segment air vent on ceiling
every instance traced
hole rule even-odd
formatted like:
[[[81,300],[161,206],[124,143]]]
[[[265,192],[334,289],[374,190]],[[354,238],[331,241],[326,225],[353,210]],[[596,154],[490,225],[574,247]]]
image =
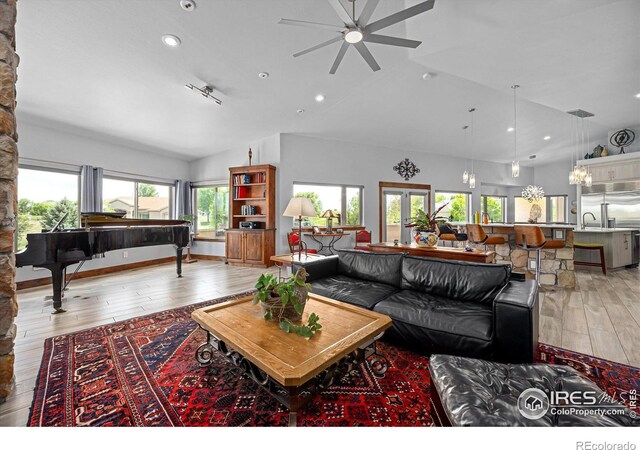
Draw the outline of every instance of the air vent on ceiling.
[[[578,110],[568,111],[567,113],[578,117],[581,118],[592,117],[595,115],[594,114],[580,109],[576,109]]]

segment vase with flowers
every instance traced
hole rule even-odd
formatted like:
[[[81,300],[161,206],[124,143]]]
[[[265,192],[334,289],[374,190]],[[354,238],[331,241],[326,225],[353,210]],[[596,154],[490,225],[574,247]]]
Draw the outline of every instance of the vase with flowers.
[[[441,210],[445,208],[448,204],[448,202],[441,206],[434,212],[430,214],[426,213],[423,209],[418,209],[416,212],[416,216],[411,218],[411,223],[404,225],[409,228],[413,228],[413,238],[417,245],[421,247],[433,247],[437,246],[438,240],[438,222],[440,221],[444,222],[448,219],[442,216],[438,216]]]

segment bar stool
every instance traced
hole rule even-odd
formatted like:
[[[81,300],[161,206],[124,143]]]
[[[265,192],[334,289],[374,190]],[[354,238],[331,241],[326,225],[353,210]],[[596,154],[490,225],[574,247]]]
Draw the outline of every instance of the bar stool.
[[[467,224],[467,233],[469,242],[476,244],[484,244],[485,252],[487,249],[487,245],[496,245],[505,244],[505,240],[504,237],[498,236],[490,236],[486,234],[482,226],[478,224]]]
[[[441,225],[436,225],[438,233],[438,239],[444,242],[450,241],[453,248],[455,242],[464,242],[468,240],[467,234],[463,233],[459,233],[458,231],[447,224]]]
[[[574,260],[574,265],[596,266],[600,266],[602,271],[605,276],[606,274],[606,265],[604,251],[604,244],[600,243],[590,243],[574,242],[574,249],[593,250],[599,250],[600,256],[600,263],[593,262],[581,261]]]
[[[535,276],[538,286],[540,286],[540,273],[541,249],[554,249],[563,248],[566,243],[562,240],[547,240],[541,228],[537,226],[529,226],[515,225],[514,228],[515,241],[517,246],[527,251],[532,250],[536,250],[536,263]]]

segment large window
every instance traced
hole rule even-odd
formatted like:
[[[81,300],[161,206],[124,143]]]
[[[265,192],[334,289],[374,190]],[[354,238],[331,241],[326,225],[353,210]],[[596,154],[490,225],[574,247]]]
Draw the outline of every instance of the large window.
[[[465,224],[469,222],[470,194],[462,192],[444,192],[436,191],[435,198],[435,210],[446,204],[446,206],[442,209],[438,215],[447,219],[448,222],[454,224]]]
[[[501,223],[506,223],[506,196],[481,196],[482,208],[482,212],[488,214],[490,222]]]
[[[26,233],[39,233],[44,229],[48,230],[55,226],[66,213],[66,218],[59,224],[63,230],[78,227],[79,174],[20,168],[18,179],[18,233],[17,246],[19,251],[26,246]]]
[[[106,212],[125,211],[127,218],[152,219],[171,219],[172,192],[173,188],[167,185],[148,183],[141,181],[133,181],[117,179],[103,178],[103,210]]]
[[[521,197],[515,197],[515,222],[527,222],[530,218],[534,219],[538,222],[566,222],[567,218],[567,196],[563,195],[559,196],[547,196],[538,201],[531,203]]]
[[[547,197],[548,200],[549,222],[567,222],[567,196],[551,196]]]
[[[543,198],[537,201],[530,202],[519,195],[514,198],[514,219],[516,223],[525,223],[531,220],[537,222],[546,222],[546,198]]]
[[[294,183],[293,188],[294,197],[306,197],[310,199],[318,216],[308,218],[303,222],[303,226],[309,226],[313,225],[326,226],[327,219],[320,217],[326,210],[330,210],[340,215],[340,219],[334,219],[333,223],[343,225],[358,226],[362,225],[362,187],[358,186],[338,185],[314,185],[310,184]]]
[[[229,189],[227,185],[211,186],[194,187],[193,190],[194,203],[197,216],[195,223],[195,231],[200,238],[220,238],[224,236],[224,230],[229,227]]]

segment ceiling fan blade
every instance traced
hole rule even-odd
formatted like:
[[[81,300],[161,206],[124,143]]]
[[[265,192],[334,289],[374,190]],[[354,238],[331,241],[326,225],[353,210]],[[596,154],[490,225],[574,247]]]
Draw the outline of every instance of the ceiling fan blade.
[[[339,50],[339,51],[329,72],[331,74],[335,74],[335,73],[345,54],[349,46],[349,44],[345,41],[343,41],[343,43]]]
[[[404,47],[415,48],[423,42],[419,41],[406,39],[388,36],[383,35],[369,34],[365,34],[364,41],[373,43],[389,45],[398,46]]]
[[[365,60],[374,72],[380,70],[380,66],[377,63],[373,56],[362,41],[352,45],[354,46]]]
[[[356,26],[353,20],[347,11],[339,0],[328,0],[330,4],[344,23],[349,26],[354,27]]]
[[[298,26],[304,27],[319,28],[327,29],[335,31],[340,32],[344,31],[345,27],[343,26],[339,26],[328,24],[297,20],[291,19],[281,19],[278,23],[280,24]]]
[[[359,17],[357,22],[361,27],[365,27],[371,17],[380,0],[368,0]]]
[[[390,26],[419,14],[427,11],[433,8],[435,0],[428,0],[414,6],[376,21],[365,27],[365,31],[372,33],[374,32]]]
[[[298,57],[300,56],[321,48],[336,42],[343,40],[343,36],[341,35],[324,42],[307,49],[296,53],[292,56],[294,57]]]

